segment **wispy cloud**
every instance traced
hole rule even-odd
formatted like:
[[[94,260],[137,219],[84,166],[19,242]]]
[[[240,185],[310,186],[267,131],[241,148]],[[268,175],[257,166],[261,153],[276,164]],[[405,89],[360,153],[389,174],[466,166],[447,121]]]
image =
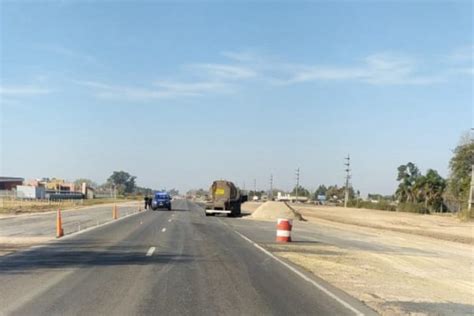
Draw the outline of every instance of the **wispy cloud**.
[[[100,82],[90,81],[75,81],[77,84],[88,87],[93,88],[97,97],[108,99],[123,99],[137,101],[149,101],[182,97],[200,96],[209,93],[222,93],[231,91],[231,86],[223,83],[215,82],[198,82],[190,83],[166,81],[160,81],[153,83],[151,87],[144,87],[113,85]]]
[[[227,64],[222,64],[205,63],[201,64],[192,64],[188,66],[191,70],[200,72],[204,72],[206,76],[216,80],[231,80],[246,79],[253,78],[257,76],[257,72],[249,67]]]
[[[144,101],[185,97],[196,97],[214,94],[231,93],[236,92],[241,87],[251,83],[284,86],[295,85],[303,83],[330,82],[355,82],[368,85],[426,85],[445,82],[452,77],[462,74],[472,74],[472,64],[460,63],[454,66],[442,66],[443,62],[439,61],[434,61],[429,58],[418,59],[411,56],[389,52],[381,52],[369,55],[363,58],[347,62],[343,65],[337,64],[318,64],[296,63],[273,56],[267,56],[250,51],[238,52],[231,52],[227,51],[220,54],[229,61],[217,63],[192,63],[181,65],[177,71],[174,79],[160,79],[143,86],[125,86],[93,81],[79,81],[75,83],[94,89],[94,95],[102,98],[136,100]],[[464,52],[459,51],[457,58],[468,55]]]
[[[50,89],[45,88],[37,86],[29,85],[25,85],[21,86],[17,85],[4,85],[0,86],[0,96],[21,96],[42,95],[51,93],[54,92]]]
[[[57,44],[45,44],[47,45],[43,45],[39,46],[39,48],[48,52],[52,53],[76,60],[78,60],[85,63],[96,64],[98,63],[98,59],[91,55],[78,50],[74,50]]]
[[[430,73],[423,73],[418,70],[418,63],[413,59],[403,56],[387,53],[379,53],[368,56],[357,63],[347,66],[342,66],[326,64],[306,64],[286,62],[269,61],[262,64],[263,57],[257,59],[261,61],[255,67],[259,70],[254,70],[261,78],[265,78],[267,82],[277,84],[285,84],[289,85],[307,82],[326,81],[352,81],[375,85],[399,85],[428,84],[438,82],[442,80],[441,76]]]

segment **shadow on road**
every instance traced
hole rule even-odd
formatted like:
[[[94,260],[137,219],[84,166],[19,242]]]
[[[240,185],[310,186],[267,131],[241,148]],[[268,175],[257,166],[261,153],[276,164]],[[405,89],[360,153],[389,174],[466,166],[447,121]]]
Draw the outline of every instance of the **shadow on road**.
[[[95,267],[112,266],[125,266],[148,265],[175,263],[185,263],[194,261],[193,257],[188,255],[169,253],[156,253],[151,256],[146,256],[147,246],[141,246],[130,247],[122,246],[114,246],[101,249],[96,245],[79,246],[74,242],[72,243],[63,243],[29,251],[20,254],[16,254],[6,257],[0,261],[0,275],[5,274],[23,274],[37,272],[40,270]],[[134,248],[140,248],[140,251],[129,251]]]

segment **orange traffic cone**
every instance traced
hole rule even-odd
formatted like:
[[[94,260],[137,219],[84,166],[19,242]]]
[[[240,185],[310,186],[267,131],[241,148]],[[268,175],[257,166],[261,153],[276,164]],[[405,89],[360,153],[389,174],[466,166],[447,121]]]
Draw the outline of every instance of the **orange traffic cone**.
[[[59,208],[57,211],[56,229],[56,237],[59,238],[63,236],[64,236],[64,231],[62,227],[62,223],[61,212]]]

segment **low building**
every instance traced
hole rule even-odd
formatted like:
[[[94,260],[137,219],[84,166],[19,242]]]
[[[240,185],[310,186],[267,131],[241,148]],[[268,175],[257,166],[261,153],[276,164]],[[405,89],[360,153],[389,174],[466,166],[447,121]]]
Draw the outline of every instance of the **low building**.
[[[66,182],[62,179],[58,179],[54,178],[48,181],[45,181],[46,190],[51,191],[58,191],[65,192],[63,191],[73,192],[75,191],[75,187],[74,183],[70,183]]]
[[[0,190],[6,191],[10,191],[16,189],[17,186],[23,184],[24,178],[16,177],[8,177],[0,176]]]
[[[16,188],[16,194],[17,198],[24,199],[45,199],[45,196],[46,192],[44,187],[42,186],[34,186],[22,185],[18,185]]]

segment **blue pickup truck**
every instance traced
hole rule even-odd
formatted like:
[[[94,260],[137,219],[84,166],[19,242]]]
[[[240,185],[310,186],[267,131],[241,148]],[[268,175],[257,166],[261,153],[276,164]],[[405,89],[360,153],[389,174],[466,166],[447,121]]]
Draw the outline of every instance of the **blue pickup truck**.
[[[171,198],[169,194],[165,192],[156,192],[153,199],[152,200],[152,205],[151,203],[152,210],[156,210],[159,208],[165,208],[169,210],[171,210]]]

